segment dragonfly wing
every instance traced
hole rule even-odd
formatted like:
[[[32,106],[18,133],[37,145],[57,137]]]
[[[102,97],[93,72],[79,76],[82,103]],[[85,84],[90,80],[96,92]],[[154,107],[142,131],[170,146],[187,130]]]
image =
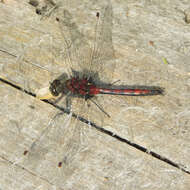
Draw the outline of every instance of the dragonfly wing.
[[[113,14],[112,7],[110,1],[108,1],[108,5],[102,9],[101,8],[100,14],[100,18],[98,17],[95,19],[97,20],[95,28],[95,35],[92,41],[89,41],[88,37],[80,31],[71,14],[68,10],[64,9],[64,6],[60,4],[57,9],[55,14],[55,18],[59,24],[60,30],[62,36],[63,44],[63,59],[67,69],[70,69],[69,73],[72,77],[72,70],[76,71],[82,74],[82,75],[87,74],[88,76],[92,76],[98,73],[102,79],[106,82],[110,82],[110,79],[115,67],[114,56],[114,51],[112,41],[112,20]]]
[[[98,73],[98,75],[103,82],[110,83],[112,82],[114,70],[115,68],[115,59],[113,46],[112,39],[112,25],[113,25],[112,21],[113,15],[112,6],[110,2],[111,1],[108,1],[108,5],[100,12],[100,19],[98,15],[98,20],[97,25],[96,34],[93,51],[92,52],[92,56],[90,68],[93,73]]]
[[[83,73],[86,67],[87,68],[89,63],[90,55],[91,50],[87,39],[84,34],[81,33],[77,25],[73,20],[74,20],[72,16],[68,10],[64,9],[64,7],[60,6],[56,14],[56,19],[59,24],[61,33],[63,38],[64,48],[64,61],[66,65],[68,65],[67,69],[70,69],[70,73],[72,76],[72,70]]]
[[[17,57],[15,65],[16,67],[15,71],[18,73],[18,83],[26,90],[31,92],[32,91],[37,88],[39,88],[42,86],[42,82],[48,84],[48,82],[53,74],[53,71],[51,66],[52,62],[52,53],[51,48],[49,44],[52,44],[51,39],[52,38],[48,35],[43,34],[41,35],[36,37],[32,39],[29,43],[25,44],[23,44],[22,51]]]
[[[84,124],[77,119],[78,115],[73,116],[72,112],[69,114],[65,114],[62,112],[55,115],[50,121],[48,126],[44,130],[40,136],[36,141],[32,143],[31,147],[26,151],[24,153],[26,157],[24,161],[24,166],[29,169],[33,171],[38,171],[43,176],[47,174],[50,180],[58,182],[63,183],[62,179],[69,176],[78,167],[77,160],[78,155],[83,149],[86,145],[80,140],[83,138],[82,135],[84,132]],[[84,107],[85,99],[80,99],[76,102],[77,110],[74,112],[80,113]]]
[[[44,129],[41,133],[39,137],[35,140],[29,148],[30,149],[26,150],[24,154],[27,156],[27,160],[26,161],[32,168],[36,168],[38,166],[39,162],[40,161],[45,159],[47,153],[52,151],[56,147],[56,143],[60,145],[63,145],[62,140],[66,132],[71,119],[70,120],[71,116],[66,115],[66,117],[64,117],[63,113],[57,113],[54,117],[50,118],[48,125],[44,127]],[[65,105],[66,99],[67,98],[63,97],[62,101]],[[60,124],[62,123],[63,125]]]

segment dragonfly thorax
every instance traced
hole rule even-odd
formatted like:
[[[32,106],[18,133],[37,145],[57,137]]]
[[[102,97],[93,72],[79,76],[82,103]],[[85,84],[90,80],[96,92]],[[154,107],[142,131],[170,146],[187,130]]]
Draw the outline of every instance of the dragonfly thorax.
[[[75,79],[75,77],[67,81],[66,85],[68,89],[72,92],[72,94],[81,96],[87,98],[89,98],[91,96],[90,92],[91,88],[95,87],[95,85],[87,79],[85,78],[79,79],[77,76]]]
[[[66,93],[71,92],[71,94],[82,97],[87,99],[93,96],[92,90],[96,88],[95,84],[89,80],[85,78],[80,79],[77,77],[73,77],[73,78],[66,80],[55,79],[50,85],[50,91],[53,96],[57,96],[61,93],[68,94]]]

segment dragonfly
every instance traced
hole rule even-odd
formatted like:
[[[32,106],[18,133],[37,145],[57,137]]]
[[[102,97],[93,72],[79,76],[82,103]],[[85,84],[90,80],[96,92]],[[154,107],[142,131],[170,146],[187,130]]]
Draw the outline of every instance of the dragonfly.
[[[86,100],[92,100],[93,97],[99,94],[117,95],[128,96],[146,96],[159,95],[163,95],[164,91],[163,87],[155,86],[132,86],[125,88],[119,88],[117,85],[114,89],[114,85],[109,84],[102,81],[98,76],[100,72],[103,75],[104,75],[105,66],[104,61],[107,57],[114,58],[114,52],[112,43],[111,30],[112,20],[111,22],[112,14],[110,11],[110,7],[107,7],[104,16],[104,20],[101,32],[100,32],[102,36],[98,37],[95,33],[95,43],[93,49],[93,51],[89,53],[90,57],[84,62],[78,63],[79,67],[77,70],[81,70],[78,72],[72,69],[76,66],[71,62],[73,61],[69,62],[71,66],[72,73],[69,77],[65,73],[57,78],[51,83],[49,88],[51,95],[55,97],[61,95],[59,94],[65,95],[69,94],[71,96],[75,96],[83,98]],[[84,48],[86,46],[83,41],[83,49],[82,49],[85,53],[88,52],[88,49]],[[109,74],[113,73],[115,66],[113,63]],[[98,20],[100,16],[100,13],[99,12],[95,13]],[[68,55],[74,52],[74,46],[73,51],[68,53]],[[61,22],[59,18],[55,18],[59,22]],[[65,43],[68,47],[68,43],[65,39]],[[109,115],[101,109],[108,117]],[[69,28],[71,23],[67,23]],[[104,76],[101,78],[109,78]],[[101,48],[97,47],[101,45]],[[71,58],[68,59],[71,60]]]
[[[137,88],[123,89],[103,88],[99,87],[94,83],[92,78],[87,78],[84,76],[83,78],[75,77],[68,79],[65,80],[65,78],[60,79],[56,79],[51,83],[50,87],[50,91],[53,96],[57,96],[61,93],[65,94],[69,92],[73,95],[77,95],[83,98],[85,98],[85,100],[89,99],[98,94],[120,95],[131,96],[143,96],[158,95],[162,95],[164,90],[160,87],[151,87]]]
[[[63,119],[62,114],[56,114],[56,116],[52,118],[49,125],[44,130],[41,135],[32,145],[29,149],[24,151],[24,155],[28,155],[28,159],[34,168],[35,167],[39,166],[39,160],[43,159],[47,155],[49,151],[54,149],[53,143],[47,143],[53,139],[54,141],[59,142],[60,146],[55,153],[62,152],[59,156],[55,157],[58,167],[66,166],[74,160],[77,154],[81,152],[84,147],[81,142],[81,138],[84,128],[84,124],[77,120],[77,118],[72,118],[72,106],[73,102],[76,102],[75,106],[77,114],[80,115],[85,112],[88,116],[92,108],[87,102],[90,102],[96,110],[96,113],[103,115],[102,118],[107,117],[111,117],[109,113],[99,104],[103,96],[111,95],[122,96],[145,96],[164,95],[164,88],[157,86],[116,86],[117,81],[112,81],[116,64],[114,60],[115,58],[112,39],[112,22],[113,12],[111,3],[108,1],[107,5],[99,12],[96,12],[96,22],[93,43],[89,44],[84,34],[81,33],[68,10],[60,7],[55,17],[55,19],[59,25],[63,37],[64,57],[65,70],[68,71],[62,73],[51,82],[48,91],[48,96],[41,97],[41,99],[48,99],[55,98],[55,104],[61,101],[71,113],[66,119]]]

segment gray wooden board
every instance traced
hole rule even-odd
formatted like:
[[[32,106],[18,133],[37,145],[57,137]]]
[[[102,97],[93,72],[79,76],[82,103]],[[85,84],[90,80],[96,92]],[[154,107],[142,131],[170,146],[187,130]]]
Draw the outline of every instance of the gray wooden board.
[[[104,118],[103,127],[129,140],[161,155],[180,165],[184,169],[190,172],[189,165],[189,143],[190,105],[189,96],[190,92],[189,87],[190,83],[189,58],[190,30],[189,25],[185,23],[183,11],[188,8],[188,3],[175,0],[166,2],[165,1],[140,3],[137,1],[128,1],[112,2],[113,12],[113,42],[117,66],[114,75],[114,81],[121,80],[120,84],[159,85],[165,87],[166,92],[164,96],[158,97],[99,97],[101,105],[108,111],[112,119]],[[60,53],[63,49],[63,40],[57,23],[52,18],[41,20],[39,16],[35,14],[34,8],[27,4],[14,2],[13,4],[0,4],[0,51],[0,74],[5,79],[24,88],[33,92],[37,89],[48,86],[49,82],[54,77],[51,72],[61,74],[67,67],[62,55]],[[103,6],[100,2],[92,5],[91,1],[79,4],[75,1],[70,1],[70,3],[64,5],[65,9],[69,10],[80,31],[86,35],[89,41],[93,41],[94,31],[94,26],[96,22],[95,15],[96,11],[100,11]],[[16,158],[21,155],[24,148],[28,147],[32,140],[38,137],[40,132],[33,134],[30,141],[25,141],[25,145],[11,155]],[[102,121],[99,116],[99,111],[95,110],[91,110],[88,117],[100,125],[102,125]],[[16,130],[19,126],[15,120],[18,116],[16,111],[9,112],[11,120]],[[47,105],[39,103],[40,106],[44,105],[38,116],[43,112],[50,114],[50,119],[55,111],[47,111]],[[34,115],[29,114],[25,117],[26,122],[33,120]],[[35,125],[39,122],[47,126],[48,120],[42,121],[39,116],[39,120]],[[167,59],[168,63],[164,62],[163,58]],[[20,68],[18,63],[22,63],[22,68]],[[103,151],[106,146],[104,141],[104,146]],[[30,129],[33,130],[32,124]],[[43,174],[42,170],[39,175]],[[12,99],[16,102],[16,98]],[[20,138],[19,142],[23,142]],[[9,132],[6,137],[10,135]]]
[[[88,138],[88,145],[77,156],[70,166],[63,165],[61,168],[57,167],[56,158],[65,155],[60,155],[61,151],[55,151],[51,148],[43,159],[38,161],[36,168],[32,168],[30,163],[26,162],[28,158],[22,154],[31,144],[34,139],[38,138],[47,124],[51,117],[57,110],[51,106],[7,85],[0,83],[1,102],[0,111],[0,132],[1,136],[0,151],[0,189],[62,189],[167,189],[188,189],[190,182],[189,175],[165,163],[158,160],[147,154],[141,152],[125,144],[118,141],[113,138],[88,127],[84,123],[84,128],[90,128],[87,130]],[[56,139],[54,139],[54,149],[59,150],[60,144],[56,144]],[[63,136],[64,140],[68,136]],[[53,143],[51,141],[46,143]]]
[[[55,185],[51,184],[47,181],[38,176],[37,176],[33,173],[28,171],[21,167],[13,163],[6,159],[1,157],[0,160],[0,169],[1,173],[0,174],[1,178],[0,180],[1,186],[0,184],[0,189],[6,189],[10,190],[15,189],[20,189],[24,190],[29,189],[27,190],[42,189],[48,189],[46,190],[59,189]]]

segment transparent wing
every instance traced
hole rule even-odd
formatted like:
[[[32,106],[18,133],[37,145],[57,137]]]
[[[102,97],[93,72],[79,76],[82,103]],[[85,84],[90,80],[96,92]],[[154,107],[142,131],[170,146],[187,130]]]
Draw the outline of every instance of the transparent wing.
[[[54,38],[49,34],[43,34],[43,33],[38,36],[34,38],[31,39],[27,44],[23,45],[22,52],[18,56],[15,65],[15,69],[18,73],[18,77],[19,79],[18,83],[26,90],[32,92],[33,92],[37,89],[42,89],[40,88],[49,86],[49,82],[56,78],[55,77],[59,76],[60,66],[54,63],[63,61],[59,55],[60,50],[62,47],[62,43],[60,48],[59,39]]]
[[[76,24],[73,20],[72,15],[68,12],[70,11],[66,10],[62,7],[60,7],[56,15],[56,19],[59,23],[60,29],[63,37],[64,49],[65,54],[64,59],[65,64],[67,64],[69,69],[70,69],[70,74],[72,77],[72,70],[74,70],[80,72],[84,72],[85,69],[88,68],[90,58],[90,54],[91,50],[87,39],[84,34],[81,33],[78,28]]]
[[[114,71],[115,65],[114,58],[114,53],[112,41],[112,18],[113,16],[111,3],[109,2],[107,7],[102,9],[100,12],[100,16],[95,17],[96,21],[97,20],[95,28],[95,34],[94,39],[90,42],[85,34],[81,33],[77,25],[73,20],[72,16],[69,11],[60,6],[56,14],[56,20],[59,22],[60,28],[63,38],[65,56],[64,57],[65,62],[70,70],[72,76],[72,70],[78,71],[82,74],[86,74],[93,77],[94,74],[98,74],[104,82],[110,81],[111,76]]]
[[[72,113],[68,114],[60,113],[55,115],[55,117],[51,119],[48,126],[44,130],[40,136],[25,153],[26,157],[24,164],[25,166],[33,171],[38,171],[42,176],[46,175],[53,181],[57,183],[63,183],[65,178],[70,176],[69,175],[73,173],[73,170],[77,169],[78,165],[77,164],[77,158],[79,154],[85,146],[85,149],[87,146],[81,137],[84,132],[84,123],[80,122],[76,117],[72,117]],[[84,107],[85,100],[81,99],[77,103],[77,109],[75,110],[76,116]]]
[[[90,70],[94,73],[98,73],[98,77],[99,76],[101,81],[108,83],[112,82],[114,70],[115,68],[115,59],[113,46],[112,41],[112,24],[113,26],[112,19],[113,15],[112,6],[109,0],[107,6],[102,12],[98,13],[97,17],[98,20],[96,30],[94,45],[92,52],[92,58],[90,64]]]

